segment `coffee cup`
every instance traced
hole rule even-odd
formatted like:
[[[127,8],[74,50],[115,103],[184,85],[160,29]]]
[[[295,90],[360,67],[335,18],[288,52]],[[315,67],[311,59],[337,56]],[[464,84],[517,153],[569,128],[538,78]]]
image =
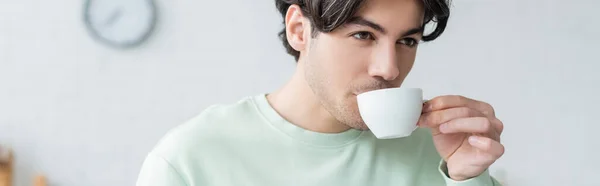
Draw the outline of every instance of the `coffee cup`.
[[[422,112],[423,102],[423,91],[419,88],[389,88],[370,91],[357,95],[357,101],[359,112],[363,120],[372,133],[379,139],[388,139],[405,137],[409,136],[418,128],[417,123]]]

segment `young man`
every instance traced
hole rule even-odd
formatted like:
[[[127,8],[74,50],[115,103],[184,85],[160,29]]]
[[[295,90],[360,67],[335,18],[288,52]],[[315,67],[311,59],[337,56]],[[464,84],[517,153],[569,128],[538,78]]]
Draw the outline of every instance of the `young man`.
[[[500,140],[503,124],[495,117],[493,109],[489,104],[460,96],[439,96],[425,103],[418,129],[410,137],[382,140],[374,137],[359,115],[355,96],[366,91],[385,88],[399,87],[411,69],[419,42],[433,40],[443,32],[450,12],[446,0],[276,0],[276,5],[283,16],[285,28],[280,35],[287,51],[297,59],[297,70],[288,83],[275,92],[247,97],[234,104],[211,106],[198,116],[169,132],[147,156],[137,182],[138,186],[233,186],[244,185],[277,186],[287,185],[360,186],[483,186],[501,185],[488,174],[488,167],[505,152]],[[437,27],[429,34],[424,34],[424,25],[433,20],[437,22]]]

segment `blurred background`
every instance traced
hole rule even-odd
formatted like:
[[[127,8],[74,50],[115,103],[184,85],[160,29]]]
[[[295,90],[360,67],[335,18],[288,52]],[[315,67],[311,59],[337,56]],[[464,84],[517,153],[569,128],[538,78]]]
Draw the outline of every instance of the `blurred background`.
[[[120,0],[116,1],[96,0],[86,9],[86,0],[0,0],[0,143],[11,147],[14,152],[14,186],[32,185],[35,175],[45,175],[52,186],[121,186],[134,185],[141,164],[147,153],[167,131],[197,114],[211,104],[234,102],[243,97],[272,91],[287,81],[296,67],[293,58],[286,54],[276,34],[282,28],[280,15],[276,11],[273,0],[250,1],[244,0],[213,1],[203,0],[155,0],[157,14],[150,14],[148,0]],[[505,155],[492,166],[491,173],[507,186],[599,186],[600,142],[594,135],[600,129],[597,118],[600,102],[600,65],[598,60],[600,24],[595,18],[599,0],[454,0],[449,25],[446,32],[437,41],[421,45],[415,65],[404,86],[423,87],[426,98],[447,94],[459,94],[486,101],[495,106],[498,117],[506,124],[502,140],[507,149]],[[117,43],[125,38],[143,35],[151,25],[155,26],[149,36],[134,47],[122,48],[97,39],[104,37]],[[114,30],[102,28],[114,23]],[[127,20],[143,20],[131,25]],[[152,22],[151,15],[156,15],[156,22]],[[121,9],[113,7],[124,3]]]

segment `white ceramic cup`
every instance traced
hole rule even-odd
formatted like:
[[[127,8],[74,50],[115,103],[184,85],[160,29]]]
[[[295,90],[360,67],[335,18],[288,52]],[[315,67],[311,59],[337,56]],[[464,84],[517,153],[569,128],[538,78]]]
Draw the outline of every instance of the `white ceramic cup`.
[[[406,137],[411,135],[413,131],[417,129],[417,123],[421,115],[423,103],[423,91],[419,88],[389,88],[387,89],[381,89],[367,92],[357,95],[357,102],[360,114],[363,120],[372,133],[379,139],[388,139]]]

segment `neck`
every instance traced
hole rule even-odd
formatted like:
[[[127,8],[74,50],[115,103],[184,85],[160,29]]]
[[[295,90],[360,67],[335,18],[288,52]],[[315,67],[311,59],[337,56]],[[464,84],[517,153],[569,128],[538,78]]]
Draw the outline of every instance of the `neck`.
[[[346,125],[341,123],[334,117],[322,106],[320,101],[314,93],[306,81],[304,74],[304,66],[302,62],[298,62],[296,70],[290,81],[281,88],[267,96],[268,101],[277,112],[284,118],[291,123],[307,130],[323,133],[341,133],[351,128]]]

